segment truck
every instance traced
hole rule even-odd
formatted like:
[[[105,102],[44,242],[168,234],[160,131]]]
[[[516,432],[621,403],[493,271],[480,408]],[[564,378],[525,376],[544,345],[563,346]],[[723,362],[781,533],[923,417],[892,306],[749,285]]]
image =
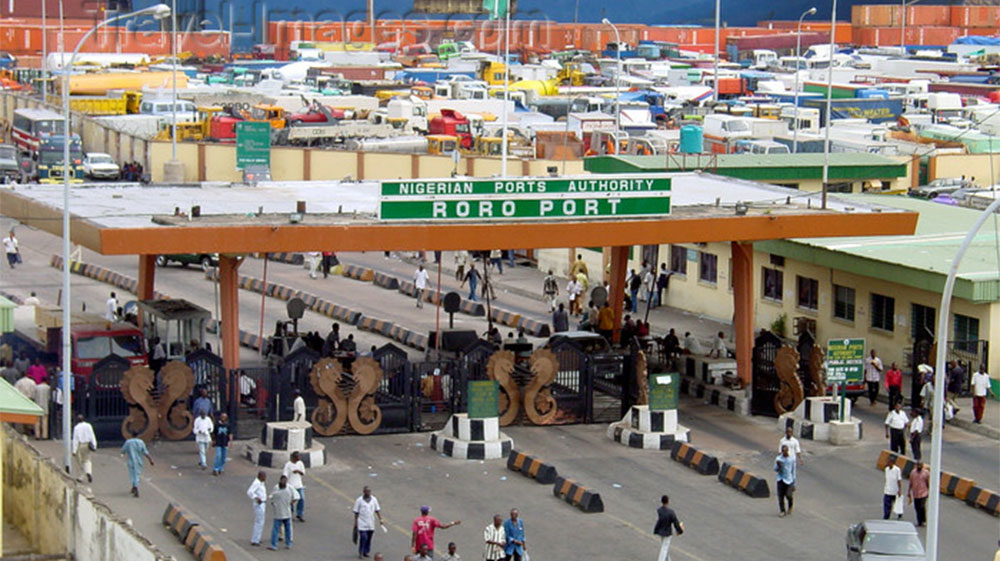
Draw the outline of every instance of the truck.
[[[34,177],[41,183],[63,183],[64,163],[64,145],[66,141],[66,135],[52,135],[41,140],[38,151],[33,155],[33,173],[28,175]],[[70,147],[70,183],[82,183],[84,175],[83,164],[83,153],[79,135],[74,134],[69,137]]]
[[[77,379],[89,380],[95,365],[103,359],[114,354],[127,360],[132,366],[148,364],[145,339],[141,330],[133,324],[124,322],[112,322],[97,314],[85,312],[72,312],[71,317],[71,370]],[[60,367],[62,355],[62,333],[63,321],[61,309],[57,307],[35,306],[20,306],[14,310],[14,331],[10,336],[13,341],[12,346],[40,359],[45,366]]]
[[[93,116],[138,114],[143,93],[128,91],[116,96],[111,95],[105,96],[70,96],[69,103],[71,111]],[[61,98],[51,94],[48,98],[50,105],[61,106]]]
[[[346,139],[355,138],[385,138],[397,136],[401,133],[388,123],[382,124],[376,124],[365,121],[356,122],[348,121],[342,121],[332,124],[320,124],[313,126],[300,126],[290,127],[275,131],[272,137],[272,145],[318,146],[330,146],[343,143]]]
[[[469,119],[456,110],[442,108],[439,115],[431,119],[429,123],[429,135],[444,135],[453,136],[458,137],[461,149],[472,150],[474,146],[473,137],[471,131]]]

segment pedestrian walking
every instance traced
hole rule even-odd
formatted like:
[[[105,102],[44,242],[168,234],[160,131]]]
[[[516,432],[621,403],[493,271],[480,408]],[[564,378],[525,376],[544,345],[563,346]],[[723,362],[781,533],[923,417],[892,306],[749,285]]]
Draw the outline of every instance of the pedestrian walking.
[[[420,515],[414,519],[411,528],[411,547],[414,552],[419,552],[422,545],[426,546],[430,552],[434,550],[434,537],[436,529],[446,529],[461,524],[461,520],[456,520],[446,524],[442,523],[429,514],[431,510],[430,506],[424,505],[420,507]]]
[[[260,546],[266,515],[267,492],[266,487],[266,473],[262,469],[246,491],[246,495],[250,498],[254,515],[251,539],[251,546]]]
[[[97,450],[98,445],[95,433],[91,424],[84,419],[83,415],[77,415],[76,420],[72,435],[72,452],[76,461],[78,468],[85,476],[88,482],[92,482],[92,468],[91,453]]]
[[[42,415],[38,417],[35,427],[35,438],[44,440],[49,438],[49,417],[52,394],[51,387],[48,382],[49,377],[46,375],[36,386],[34,396],[34,401],[42,409]]]
[[[543,282],[543,298],[548,304],[550,313],[554,311],[556,307],[559,290],[558,287],[558,282],[554,274],[553,270],[550,269]]]
[[[339,264],[339,261],[334,252],[330,251],[322,251],[322,270],[324,279],[328,278],[332,268]]]
[[[498,249],[494,249],[489,252],[489,261],[491,269],[497,268],[500,275],[504,274],[503,273],[503,265],[502,252]]]
[[[579,273],[583,273],[585,275],[589,277],[589,271],[587,266],[582,257],[582,254],[577,254],[577,257],[571,268],[569,276],[572,278],[576,278]]]
[[[913,504],[916,515],[916,526],[924,526],[926,523],[926,502],[929,495],[929,470],[925,469],[922,462],[917,461],[911,473],[909,479],[908,492],[907,490],[908,501]]]
[[[654,304],[654,307],[658,307],[664,304],[663,293],[668,290],[670,278],[673,273],[667,270],[666,263],[661,263],[660,270],[657,279],[657,285],[656,296]]]
[[[272,489],[269,501],[272,507],[273,521],[272,525],[271,540],[268,550],[277,550],[279,533],[283,528],[286,549],[291,549],[293,540],[291,518],[294,505],[300,499],[297,491],[290,486],[286,475],[281,475],[277,485]]]
[[[792,512],[793,508],[793,496],[795,491],[796,473],[796,464],[795,459],[791,457],[788,446],[781,447],[781,453],[777,456],[774,469],[777,475],[777,483],[776,483],[779,507],[779,516],[783,517]],[[787,513],[785,505],[787,499]]]
[[[112,291],[106,301],[104,317],[107,321],[112,322],[116,321],[119,306],[116,293]]]
[[[580,312],[581,304],[581,300],[582,286],[576,278],[571,278],[568,283],[566,289],[567,298],[569,303],[569,314],[576,315]]]
[[[519,511],[513,508],[510,512],[510,518],[504,522],[503,527],[506,538],[506,542],[504,550],[506,561],[522,561],[526,554],[526,545],[525,532],[523,522],[519,517]]]
[[[40,357],[36,357],[32,365],[27,369],[27,374],[36,384],[40,384],[47,376],[47,371],[44,365],[42,365]]]
[[[3,244],[8,264],[11,269],[15,268],[17,264],[21,263],[21,257],[20,257],[18,241],[14,234],[14,230],[10,230],[8,235],[9,236],[3,239]]]
[[[924,424],[921,409],[917,408],[913,408],[911,412],[913,416],[909,424],[909,439],[912,456],[917,462],[921,462],[922,456],[921,450],[922,434],[924,428]]]
[[[368,557],[370,552],[375,528],[375,519],[377,515],[380,525],[384,526],[385,522],[382,517],[378,500],[372,495],[370,487],[364,486],[362,495],[356,499],[352,511],[354,515],[354,525],[353,530],[358,534],[358,558]]]
[[[464,286],[467,281],[469,285],[469,291],[468,300],[475,302],[477,301],[476,294],[476,287],[481,278],[480,274],[476,268],[474,262],[469,262],[469,268],[460,284],[460,288]]]
[[[642,281],[643,284],[642,289],[642,300],[646,301],[648,307],[654,307],[654,290],[656,283],[656,278],[657,276],[652,266],[650,266],[644,269]]]
[[[198,451],[199,457],[199,466],[202,470],[207,469],[207,451],[212,442],[212,436],[214,429],[214,425],[211,418],[207,416],[207,412],[203,409],[194,422],[193,430]]]
[[[786,427],[784,437],[779,440],[779,454],[782,448],[787,447],[789,451],[789,455],[793,460],[797,460],[798,465],[802,466],[804,462],[803,458],[803,454],[800,442],[793,434],[793,429],[790,427]]]
[[[455,279],[460,282],[464,280],[465,268],[469,261],[469,252],[465,250],[459,250],[454,252],[454,256],[453,256],[456,268]]]
[[[684,525],[679,520],[674,510],[669,507],[669,499],[668,495],[661,495],[661,505],[657,510],[657,521],[654,527],[653,533],[660,538],[660,548],[658,557],[658,561],[670,561],[669,550],[674,532],[679,536],[683,534],[684,530]]]
[[[125,457],[131,485],[131,492],[135,498],[139,498],[140,494],[138,489],[141,475],[144,467],[144,459],[148,459],[151,466],[155,464],[149,453],[144,441],[137,437],[133,437],[125,441],[122,447],[121,452]]]
[[[33,401],[36,399],[37,388],[37,384],[31,377],[28,369],[21,372],[21,377],[14,383],[14,388],[27,398]],[[29,426],[28,424],[18,425],[18,430],[24,433],[26,433]]]
[[[902,373],[895,362],[892,362],[889,369],[886,372],[884,383],[888,394],[889,403],[888,407],[891,412],[897,400],[902,402]]]
[[[507,540],[505,533],[504,522],[500,514],[494,514],[492,523],[488,524],[484,530],[484,539],[485,543],[484,558],[485,561],[501,561],[506,558],[505,549]]]
[[[867,387],[870,404],[874,405],[879,392],[879,385],[881,381],[881,374],[883,370],[883,364],[880,358],[877,357],[875,348],[870,351],[870,356],[865,358],[864,371],[864,377]]]
[[[946,391],[947,403],[951,406],[951,410],[952,415],[957,415],[961,409],[958,406],[957,400],[960,396],[966,376],[965,370],[958,361],[953,361],[948,376]]]
[[[422,544],[419,549],[416,556],[411,561],[433,561],[433,550],[429,548],[426,544]]]
[[[290,460],[283,466],[283,475],[287,480],[289,486],[296,491],[296,519],[300,522],[305,522],[304,518],[305,498],[303,478],[305,474],[305,468],[304,464],[301,460],[299,452],[297,451],[291,453]]]
[[[461,557],[457,552],[457,545],[453,542],[449,542],[447,549],[447,554],[443,556],[441,561],[461,561]]]
[[[905,455],[905,429],[909,423],[909,419],[904,411],[903,413],[901,403],[897,402],[893,410],[889,412],[884,422],[886,436],[890,441],[890,450],[901,455]]]
[[[598,331],[610,344],[612,340],[614,327],[614,313],[610,306],[610,302],[606,301],[598,314]]]
[[[224,412],[220,414],[218,423],[214,426],[214,435],[215,453],[213,471],[213,475],[220,475],[223,473],[227,459],[228,448],[232,437],[228,420],[228,414]]]
[[[301,394],[301,390],[295,389],[293,393],[295,397],[293,401],[293,422],[306,422],[306,407],[304,399]]]
[[[553,312],[552,318],[553,332],[555,333],[564,332],[569,330],[569,318],[563,303],[560,302],[557,307],[556,311]]]
[[[308,260],[309,272],[309,277],[312,279],[316,279],[322,256],[321,252],[317,251],[311,251],[306,254]]]
[[[637,273],[635,269],[631,269],[631,274],[627,281],[631,300],[631,306],[629,310],[633,313],[637,313],[639,293],[642,285],[642,277]]]
[[[416,303],[416,308],[422,308],[429,278],[429,275],[422,264],[420,264],[414,276],[414,280]]]
[[[985,411],[986,401],[988,395],[994,395],[991,386],[990,376],[986,373],[984,364],[981,364],[978,371],[973,374],[971,383],[973,392],[973,401],[974,423],[980,424]]]
[[[896,500],[901,498],[902,488],[902,477],[900,468],[894,464],[889,464],[884,469],[884,475],[885,477],[883,495],[883,519],[888,520],[893,510]]]
[[[199,390],[199,397],[195,399],[192,405],[192,414],[198,418],[204,412],[209,418],[213,417],[214,408],[211,399],[209,398],[207,390],[204,387]]]

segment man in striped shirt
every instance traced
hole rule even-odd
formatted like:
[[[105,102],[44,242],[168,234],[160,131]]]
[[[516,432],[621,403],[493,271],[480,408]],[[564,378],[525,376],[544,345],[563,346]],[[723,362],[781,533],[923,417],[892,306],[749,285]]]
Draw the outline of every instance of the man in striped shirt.
[[[499,514],[495,514],[493,518],[493,523],[486,526],[484,533],[485,548],[484,557],[485,561],[499,561],[505,559],[506,555],[504,549],[506,545],[506,534],[503,525],[503,519]]]

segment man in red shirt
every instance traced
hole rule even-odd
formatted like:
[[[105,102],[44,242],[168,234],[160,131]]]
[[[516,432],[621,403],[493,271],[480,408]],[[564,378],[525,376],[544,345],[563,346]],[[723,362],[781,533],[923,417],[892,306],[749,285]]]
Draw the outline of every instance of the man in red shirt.
[[[917,526],[924,526],[926,519],[926,503],[929,493],[929,471],[925,469],[921,462],[916,462],[909,479],[908,497],[909,501],[914,504],[916,514]]]
[[[414,518],[412,526],[412,532],[411,545],[414,552],[419,552],[422,545],[428,545],[428,551],[433,552],[434,548],[434,533],[437,528],[446,529],[461,523],[460,519],[447,524],[442,523],[435,518],[429,515],[430,510],[429,506],[424,505],[420,507],[421,516]]]
[[[902,372],[898,369],[897,365],[894,361],[886,373],[884,383],[889,395],[889,410],[892,410],[897,400],[902,400]]]

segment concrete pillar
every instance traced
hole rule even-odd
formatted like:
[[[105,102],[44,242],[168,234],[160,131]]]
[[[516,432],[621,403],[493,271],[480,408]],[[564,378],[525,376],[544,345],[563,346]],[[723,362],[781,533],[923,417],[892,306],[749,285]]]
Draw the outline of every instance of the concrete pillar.
[[[609,298],[614,316],[613,342],[618,342],[620,338],[620,330],[622,325],[625,287],[625,280],[627,271],[629,250],[629,246],[620,246],[611,248],[611,262]]]
[[[139,301],[149,300],[154,298],[155,286],[155,255],[144,254],[139,256],[137,295]],[[143,317],[140,309],[139,316],[140,327],[142,325]]]
[[[219,255],[219,281],[221,333],[221,338],[223,365],[227,370],[239,368],[239,334],[238,269],[242,261],[239,257],[224,255]]]
[[[744,387],[750,386],[752,376],[752,353],[754,332],[753,249],[753,243],[731,242],[733,265],[734,330],[736,349],[737,373]]]
[[[169,160],[164,163],[163,178],[163,183],[172,183],[174,184],[183,183],[185,178],[185,167],[183,162],[179,160]]]

